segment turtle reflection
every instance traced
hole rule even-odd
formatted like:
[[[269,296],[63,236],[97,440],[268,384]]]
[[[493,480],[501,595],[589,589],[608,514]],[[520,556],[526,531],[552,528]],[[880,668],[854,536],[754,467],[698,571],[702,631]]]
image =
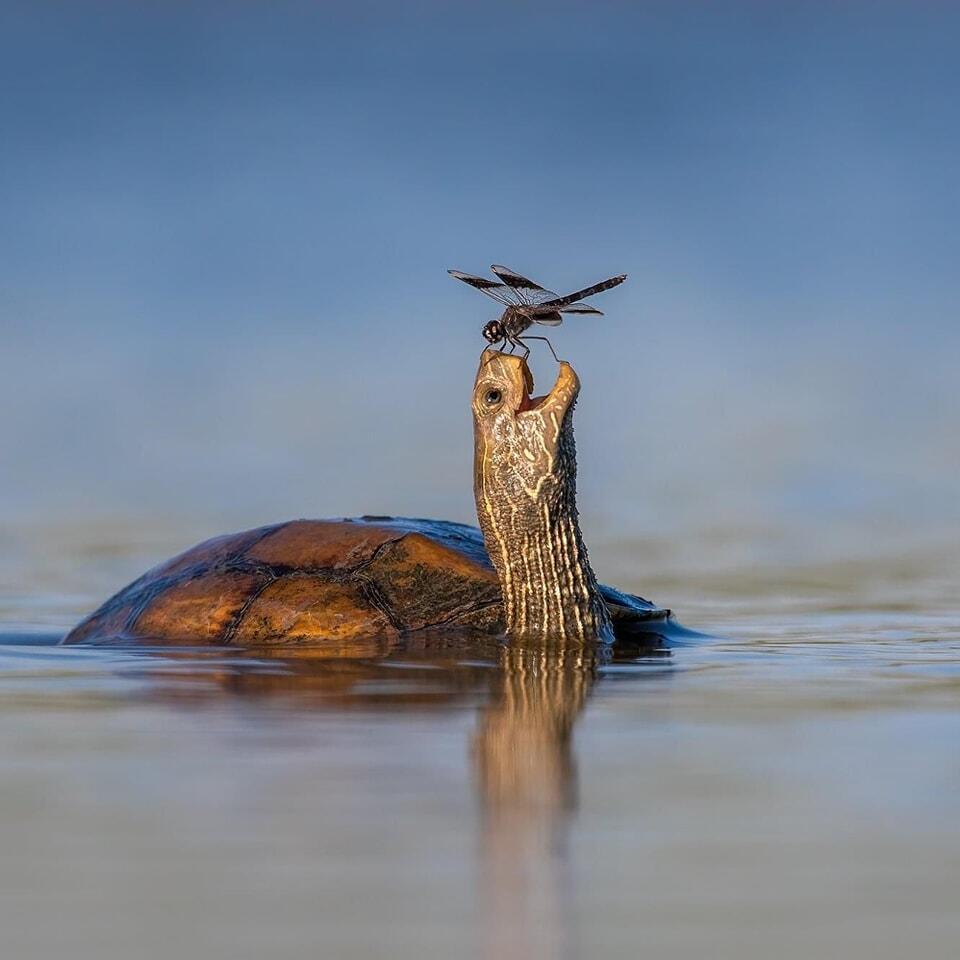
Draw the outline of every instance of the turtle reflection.
[[[641,635],[629,644],[570,647],[501,641],[485,636],[468,637],[461,631],[450,633],[433,632],[400,640],[383,638],[301,650],[298,655],[216,650],[160,650],[138,661],[137,671],[162,701],[175,704],[222,697],[273,703],[286,698],[297,709],[370,712],[477,707],[478,720],[468,743],[481,815],[481,875],[488,954],[500,958],[562,955],[571,941],[570,878],[566,853],[569,821],[577,806],[577,782],[573,738],[575,725],[607,663],[638,663],[636,678],[661,676],[671,671],[668,641],[656,634]]]

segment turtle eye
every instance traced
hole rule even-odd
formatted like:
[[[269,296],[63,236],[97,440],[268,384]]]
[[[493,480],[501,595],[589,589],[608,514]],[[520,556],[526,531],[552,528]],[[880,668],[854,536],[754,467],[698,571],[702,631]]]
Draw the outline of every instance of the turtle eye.
[[[498,389],[493,388],[487,391],[484,398],[485,403],[489,406],[494,406],[500,403],[502,399],[502,392]]]

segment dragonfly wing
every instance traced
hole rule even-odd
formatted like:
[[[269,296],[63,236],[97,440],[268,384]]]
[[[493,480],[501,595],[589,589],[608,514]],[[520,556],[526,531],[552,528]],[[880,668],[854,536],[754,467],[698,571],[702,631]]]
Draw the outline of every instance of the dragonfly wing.
[[[523,303],[518,298],[515,290],[505,284],[456,270],[451,269],[447,272],[455,278],[479,290],[505,306],[513,306]]]
[[[546,311],[538,314],[533,314],[533,318],[536,323],[547,326],[559,326],[562,322],[563,318],[558,311]]]
[[[536,305],[550,300],[557,299],[558,295],[533,281],[505,266],[495,264],[490,268],[494,274],[515,292],[520,302],[527,305]]]
[[[581,303],[574,303],[559,308],[558,312],[564,314],[585,314],[602,316],[603,312],[587,304]]]

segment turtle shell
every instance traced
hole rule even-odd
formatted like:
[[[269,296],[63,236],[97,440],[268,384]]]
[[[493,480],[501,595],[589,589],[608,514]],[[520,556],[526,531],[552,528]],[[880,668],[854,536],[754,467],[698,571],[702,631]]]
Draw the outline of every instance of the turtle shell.
[[[495,632],[504,629],[500,586],[477,528],[451,522],[381,517],[336,520],[298,520],[210,539],[154,568],[112,597],[68,634],[64,643],[120,642],[259,645],[337,643],[380,635],[396,635],[433,627],[463,627]],[[669,613],[638,598],[601,586],[616,625],[669,617]]]

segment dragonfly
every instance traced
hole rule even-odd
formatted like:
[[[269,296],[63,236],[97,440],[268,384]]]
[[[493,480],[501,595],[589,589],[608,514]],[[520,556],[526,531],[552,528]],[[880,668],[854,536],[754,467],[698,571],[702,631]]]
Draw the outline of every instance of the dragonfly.
[[[447,272],[455,278],[474,287],[504,306],[504,310],[499,318],[489,321],[483,328],[483,336],[491,344],[501,344],[500,349],[512,353],[518,348],[524,351],[524,357],[529,356],[530,349],[523,341],[540,340],[546,342],[555,359],[559,359],[548,338],[525,333],[535,324],[551,327],[560,325],[565,314],[576,314],[601,316],[603,312],[581,301],[619,285],[627,278],[625,274],[616,276],[564,296],[560,296],[507,267],[494,264],[491,269],[497,281],[451,269]]]

